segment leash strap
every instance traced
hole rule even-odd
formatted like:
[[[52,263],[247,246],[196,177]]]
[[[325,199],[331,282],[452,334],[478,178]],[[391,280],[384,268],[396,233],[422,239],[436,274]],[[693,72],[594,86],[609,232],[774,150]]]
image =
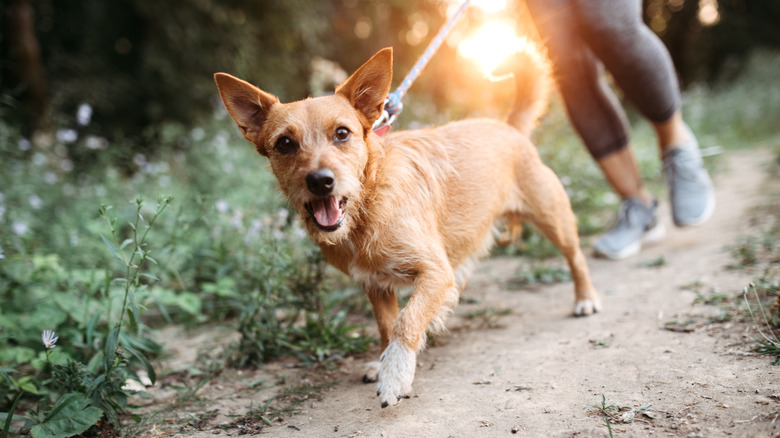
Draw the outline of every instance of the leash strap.
[[[406,76],[398,87],[388,95],[385,101],[383,113],[373,126],[374,132],[381,136],[390,130],[392,124],[403,109],[402,98],[420,74],[435,53],[439,48],[450,31],[470,2],[470,0],[465,0],[454,14],[442,27]]]

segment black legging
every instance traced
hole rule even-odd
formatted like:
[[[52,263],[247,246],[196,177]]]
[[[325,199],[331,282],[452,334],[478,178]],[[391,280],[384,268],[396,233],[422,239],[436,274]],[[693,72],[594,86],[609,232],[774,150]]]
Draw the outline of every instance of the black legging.
[[[680,106],[679,84],[670,55],[658,37],[641,20],[641,0],[525,0],[553,65],[555,77],[573,125],[593,157],[598,160],[627,146],[629,142],[627,117],[617,98],[606,82],[603,72],[605,66],[625,95],[647,119],[655,123],[667,121]]]

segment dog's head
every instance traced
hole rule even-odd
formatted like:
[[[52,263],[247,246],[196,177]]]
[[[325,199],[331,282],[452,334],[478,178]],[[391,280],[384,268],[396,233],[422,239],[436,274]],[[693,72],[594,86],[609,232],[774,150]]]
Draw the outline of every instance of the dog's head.
[[[302,217],[311,236],[317,243],[335,243],[349,235],[361,204],[369,156],[369,138],[373,122],[381,115],[392,77],[392,49],[386,48],[376,54],[335,90],[334,95],[315,98],[284,104],[276,97],[226,73],[215,73],[215,78],[223,103],[245,138],[254,144],[261,155],[266,156],[285,196]]]

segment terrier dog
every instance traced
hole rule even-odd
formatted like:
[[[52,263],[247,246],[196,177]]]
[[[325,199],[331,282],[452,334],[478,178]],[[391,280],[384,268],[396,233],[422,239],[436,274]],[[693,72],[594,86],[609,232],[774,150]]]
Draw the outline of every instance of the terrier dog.
[[[476,260],[487,253],[493,242],[493,221],[504,217],[517,226],[524,219],[534,224],[565,256],[573,278],[575,295],[574,315],[586,315],[599,311],[599,297],[591,282],[577,232],[576,220],[561,182],[542,162],[528,136],[547,107],[551,86],[548,65],[538,52],[527,48],[515,58],[524,67],[516,73],[517,97],[507,123],[484,119],[453,122],[441,127],[392,133],[380,138],[372,130],[372,124],[381,116],[392,78],[392,48],[386,48],[375,54],[330,95],[283,104],[278,98],[226,73],[214,74],[224,105],[242,133],[269,162],[283,193],[298,213],[310,235],[329,263],[361,283],[372,305],[378,326],[382,353],[379,362],[373,362],[363,381],[376,381],[381,406],[395,405],[411,392],[417,354],[425,345],[426,329],[442,331],[444,320],[458,300]],[[395,288],[413,285],[413,293],[400,313]]]

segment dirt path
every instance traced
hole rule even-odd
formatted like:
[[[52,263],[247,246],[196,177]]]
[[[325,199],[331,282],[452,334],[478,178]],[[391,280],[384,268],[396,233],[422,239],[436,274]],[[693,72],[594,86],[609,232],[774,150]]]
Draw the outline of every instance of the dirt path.
[[[732,261],[727,248],[743,230],[746,209],[759,203],[764,173],[757,170],[773,156],[765,151],[750,151],[721,158],[726,168],[717,176],[718,206],[713,219],[699,229],[675,230],[666,211],[661,212],[669,231],[666,240],[621,263],[589,258],[593,280],[602,295],[604,310],[593,318],[569,318],[572,295],[570,283],[510,291],[506,282],[526,261],[519,259],[490,259],[480,265],[464,295],[471,304],[460,305],[449,325],[453,332],[420,354],[414,386],[415,395],[393,408],[380,409],[372,385],[361,384],[361,360],[347,361],[338,372],[339,383],[323,394],[321,400],[305,403],[302,414],[286,418],[285,423],[264,429],[263,435],[285,437],[523,437],[610,436],[604,420],[585,407],[600,403],[603,393],[607,404],[637,407],[649,404],[655,420],[639,415],[629,423],[611,424],[615,436],[683,436],[687,437],[748,436],[780,436],[780,426],[771,422],[780,407],[780,368],[772,366],[769,359],[749,354],[750,340],[756,336],[752,325],[712,324],[692,332],[664,331],[664,323],[689,319],[691,314],[717,312],[717,306],[693,306],[695,292],[680,287],[700,281],[702,294],[720,293],[734,296],[753,279],[747,273],[724,268]],[[263,392],[237,399],[227,396],[212,405],[222,413],[244,414],[250,402],[260,406],[265,400]],[[472,311],[490,308],[511,309],[511,314],[500,317],[498,328],[473,328],[474,320],[464,317]],[[239,435],[237,430],[207,429],[203,432],[183,434],[192,436]],[[646,266],[662,257],[666,264],[653,267]]]

